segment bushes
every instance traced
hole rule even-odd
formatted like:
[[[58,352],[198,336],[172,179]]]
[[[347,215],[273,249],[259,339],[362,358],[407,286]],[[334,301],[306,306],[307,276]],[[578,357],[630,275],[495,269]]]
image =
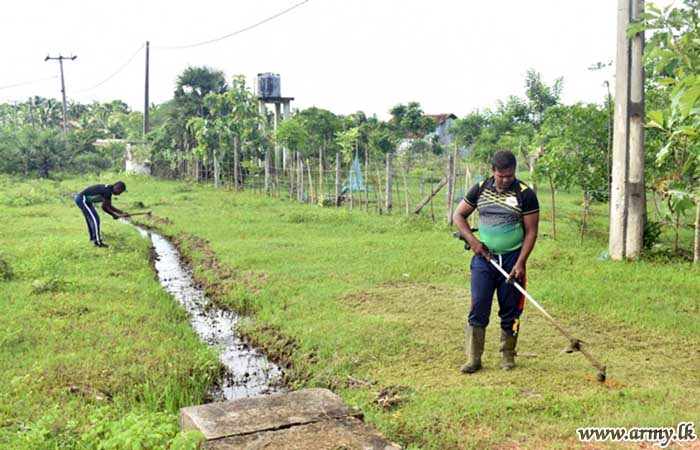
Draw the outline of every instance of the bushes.
[[[200,432],[180,432],[172,415],[155,412],[131,412],[118,418],[110,416],[102,409],[97,410],[91,415],[89,428],[80,435],[80,426],[76,421],[62,417],[58,409],[52,409],[36,422],[25,428],[24,432],[11,436],[0,436],[0,441],[8,446],[2,448],[29,450],[39,450],[64,448],[81,449],[114,450],[130,449],[137,450],[195,450],[204,437]],[[67,435],[74,435],[72,439],[65,440]]]
[[[8,127],[0,128],[0,172],[28,176],[49,177],[53,171],[58,170],[76,173],[82,173],[100,171],[116,168],[121,168],[124,160],[124,144],[117,143],[98,146],[94,144],[98,136],[95,131],[78,129],[69,131],[64,135],[60,129],[54,128],[37,128],[29,126],[12,128]]]
[[[172,420],[172,416],[164,413],[138,413],[132,412],[117,420],[109,421],[101,417],[97,417],[94,424],[89,431],[81,436],[81,443],[87,447],[102,450],[141,449],[183,450],[196,449],[203,436],[199,433],[191,432],[179,433],[177,424]]]

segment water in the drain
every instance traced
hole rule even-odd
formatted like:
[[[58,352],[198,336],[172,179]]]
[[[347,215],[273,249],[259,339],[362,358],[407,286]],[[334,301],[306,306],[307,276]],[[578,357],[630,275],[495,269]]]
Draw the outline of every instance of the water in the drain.
[[[258,350],[243,343],[235,332],[235,325],[241,318],[232,312],[222,310],[211,305],[203,290],[197,286],[189,270],[182,262],[178,250],[166,239],[160,235],[137,227],[141,235],[151,240],[156,255],[155,266],[161,284],[187,311],[193,328],[203,341],[210,345],[220,348],[220,359],[226,369],[226,373],[220,383],[220,391],[213,394],[228,400],[255,396],[276,391],[275,385],[281,375],[281,369],[271,362]]]

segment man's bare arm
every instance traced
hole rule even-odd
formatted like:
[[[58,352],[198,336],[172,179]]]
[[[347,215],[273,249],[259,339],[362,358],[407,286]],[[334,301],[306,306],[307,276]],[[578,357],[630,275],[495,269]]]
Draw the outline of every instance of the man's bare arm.
[[[120,210],[116,208],[112,205],[110,200],[105,200],[102,205],[102,209],[113,217],[115,218],[120,217],[127,217],[130,215],[129,214]]]
[[[491,259],[491,256],[487,249],[476,237],[469,226],[467,222],[468,217],[474,212],[474,207],[463,199],[459,204],[453,216],[453,221],[461,234],[469,244],[475,253],[487,259]]]
[[[510,274],[511,277],[521,282],[524,277],[526,272],[526,263],[531,253],[534,248],[538,232],[539,212],[523,216],[523,225],[525,233],[520,255]]]

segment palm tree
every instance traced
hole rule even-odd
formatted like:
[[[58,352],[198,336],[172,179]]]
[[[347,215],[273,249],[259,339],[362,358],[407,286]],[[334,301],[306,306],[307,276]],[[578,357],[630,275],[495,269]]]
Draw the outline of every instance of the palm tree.
[[[224,75],[222,71],[203,66],[204,67],[188,67],[177,77],[175,93],[174,92],[176,104],[187,112],[189,117],[195,116],[204,117],[207,112],[203,101],[205,96],[212,93],[217,94],[222,94],[227,90],[227,86]]]

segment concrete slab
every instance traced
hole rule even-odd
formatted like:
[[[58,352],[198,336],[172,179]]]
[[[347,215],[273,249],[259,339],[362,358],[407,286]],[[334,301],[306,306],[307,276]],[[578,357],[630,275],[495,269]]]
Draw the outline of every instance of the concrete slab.
[[[223,438],[205,442],[201,445],[204,450],[348,450],[402,450],[399,446],[385,439],[382,435],[354,417],[345,417],[345,418],[321,421],[278,430]]]
[[[285,428],[333,419],[348,417],[363,418],[360,412],[345,405],[340,398],[327,389],[307,389],[300,391],[208,404],[180,409],[180,426],[182,430],[196,430],[202,432],[207,440],[217,439]]]

